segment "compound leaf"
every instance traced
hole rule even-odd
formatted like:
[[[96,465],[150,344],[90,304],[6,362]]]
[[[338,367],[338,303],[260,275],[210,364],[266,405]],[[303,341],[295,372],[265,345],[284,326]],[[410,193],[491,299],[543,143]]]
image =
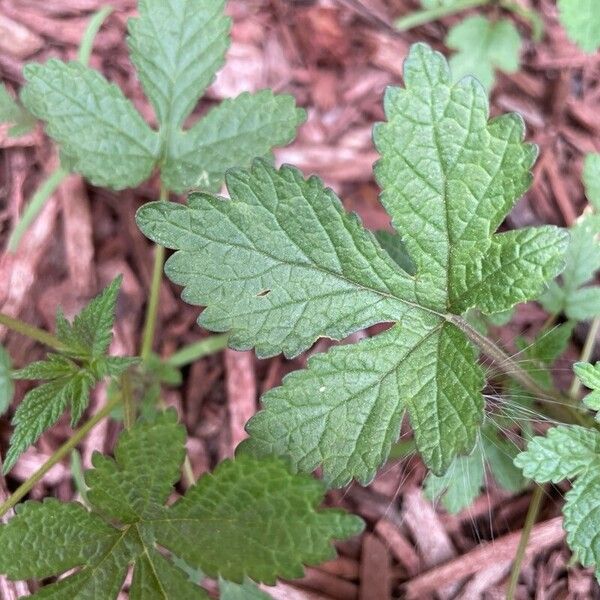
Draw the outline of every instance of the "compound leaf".
[[[557,483],[564,479],[575,479],[572,489],[565,495],[564,516],[564,527],[567,532],[567,542],[580,562],[585,566],[596,566],[596,576],[600,581],[600,544],[598,540],[600,525],[600,435],[597,431],[577,426],[559,426],[550,429],[545,437],[535,437],[529,443],[526,451],[519,454],[515,460],[515,465],[521,468],[525,476],[533,479],[539,483],[553,482]]]
[[[361,520],[336,509],[316,509],[324,494],[324,485],[311,477],[292,475],[283,460],[272,458],[261,461],[246,457],[222,463],[212,475],[205,476],[171,507],[163,506],[179,476],[184,456],[185,430],[179,425],[174,411],[167,411],[148,421],[140,421],[120,436],[113,459],[97,454],[93,458],[94,468],[86,474],[90,512],[78,503],[60,503],[53,499],[41,503],[30,501],[19,507],[16,516],[0,529],[0,571],[13,579],[44,578],[77,568],[76,572],[40,590],[34,597],[59,599],[99,597],[108,599],[117,598],[129,565],[134,565],[130,596],[137,599],[171,598],[200,599],[208,597],[204,591],[189,580],[185,572],[158,551],[160,545],[212,577],[223,576],[242,583],[246,575],[258,580],[273,582],[277,576],[294,577],[302,574],[302,562],[321,562],[335,554],[330,540],[359,533],[362,528]]]
[[[21,93],[22,101],[32,114],[46,122],[46,131],[61,147],[64,162],[73,170],[83,175],[96,185],[118,189],[137,186],[151,174],[159,152],[159,137],[149,127],[117,86],[108,82],[100,73],[77,62],[66,63],[53,59],[43,64],[30,63],[24,68],[24,75],[27,82]]]
[[[498,70],[508,73],[516,73],[519,68],[519,58],[522,42],[518,31],[510,19],[501,19],[492,21],[481,15],[475,15],[465,19],[450,29],[445,41],[446,45],[450,48],[457,51],[450,59],[450,65],[454,79],[459,80],[468,75],[475,76],[488,91],[494,85],[494,71]]]
[[[273,147],[287,144],[295,138],[296,129],[306,118],[304,109],[297,109],[293,96],[277,95],[269,90],[263,90],[255,94],[244,93],[236,98],[226,100],[211,110],[188,131],[176,131],[170,139],[166,160],[162,168],[162,178],[166,186],[175,191],[197,188],[218,192],[225,173],[229,168],[249,166],[254,157],[267,155]]]
[[[600,46],[600,16],[596,0],[558,0],[559,18],[567,33],[570,39],[586,52],[591,53],[595,52]]]
[[[160,126],[170,133],[181,127],[203,93],[223,64],[230,41],[229,32],[231,20],[223,14],[225,0],[141,0],[138,5],[140,17],[128,21],[129,34],[128,41],[131,59],[135,66],[145,92],[154,107]]]
[[[9,472],[21,454],[40,437],[45,430],[54,425],[66,409],[70,407],[72,427],[78,422],[88,405],[90,392],[97,383],[107,376],[116,377],[138,360],[128,357],[110,357],[106,355],[111,339],[117,297],[122,277],[118,277],[86,306],[70,324],[59,309],[57,313],[57,337],[64,347],[60,354],[50,353],[45,360],[32,363],[14,374],[14,378],[47,380],[47,382],[33,389],[26,394],[16,410],[12,423],[14,427],[4,465],[4,473]]]
[[[295,356],[323,336],[339,339],[377,322],[396,322],[389,332],[314,358],[306,371],[296,373],[265,397],[265,409],[247,425],[252,435],[244,448],[258,454],[275,452],[291,459],[295,467],[308,471],[323,463],[326,481],[341,486],[353,477],[368,482],[397,437],[403,413],[407,409],[423,459],[434,472],[442,474],[458,453],[471,451],[483,413],[483,375],[470,342],[456,324],[467,309],[481,304],[485,312],[499,312],[538,294],[547,280],[560,271],[568,234],[550,226],[507,234],[493,234],[507,213],[529,184],[536,148],[523,143],[523,122],[511,114],[488,122],[488,102],[482,87],[470,78],[453,85],[445,59],[423,44],[414,45],[405,65],[406,89],[389,88],[385,104],[388,122],[375,127],[375,143],[382,156],[375,171],[383,190],[382,199],[416,269],[413,275],[402,270],[353,215],[345,213],[338,198],[315,177],[304,180],[298,171],[287,166],[277,170],[258,160],[250,170],[233,172],[226,178],[231,201],[195,193],[187,206],[154,202],[138,210],[137,223],[149,238],[176,251],[164,269],[172,281],[184,285],[183,299],[206,307],[198,322],[213,331],[231,331],[230,346],[239,349],[256,348],[257,354]]]

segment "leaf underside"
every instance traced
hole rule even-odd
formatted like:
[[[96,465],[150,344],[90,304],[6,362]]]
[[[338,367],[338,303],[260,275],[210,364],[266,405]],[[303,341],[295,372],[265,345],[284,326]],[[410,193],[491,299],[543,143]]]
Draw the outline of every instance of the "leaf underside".
[[[202,478],[171,506],[164,506],[179,475],[184,456],[185,430],[178,424],[175,411],[168,411],[147,422],[139,421],[119,438],[113,459],[96,453],[93,458],[93,469],[85,474],[91,511],[76,503],[61,503],[54,499],[38,502],[28,501],[18,507],[16,516],[0,529],[0,571],[13,579],[46,578],[76,568],[76,572],[41,589],[34,597],[61,600],[100,598],[109,600],[118,596],[129,566],[134,565],[129,598],[146,600],[172,598],[187,600],[209,598],[205,591],[190,581],[185,573],[159,550],[159,546],[212,577],[221,576],[241,583],[246,576],[270,583],[278,576],[289,578],[302,576],[302,563],[318,563],[335,556],[331,541],[359,533],[363,527],[360,519],[335,509],[316,509],[324,494],[323,484],[308,476],[292,475],[281,460],[274,458],[261,460],[245,457],[223,462],[213,473]]]
[[[281,453],[304,472],[321,465],[328,484],[343,485],[353,477],[364,483],[370,480],[396,440],[404,411],[408,412],[419,450],[428,466],[440,475],[456,455],[472,450],[483,411],[483,375],[469,340],[446,318],[476,306],[486,313],[498,313],[539,294],[545,282],[559,272],[568,235],[555,227],[543,227],[493,234],[530,182],[536,148],[523,142],[523,123],[515,114],[488,120],[488,105],[484,89],[472,78],[453,84],[445,59],[425,45],[416,44],[405,64],[405,88],[389,88],[384,102],[388,121],[375,127],[374,140],[382,157],[375,168],[384,204],[414,266],[413,276],[401,269],[353,214],[347,214],[335,194],[314,177],[307,180],[291,166],[277,170],[258,160],[250,170],[230,172],[226,181],[231,201],[199,193],[191,196],[187,206],[153,202],[137,211],[138,225],[149,238],[176,251],[164,269],[171,280],[184,286],[183,299],[206,307],[198,322],[212,331],[231,331],[230,346],[239,349],[255,348],[258,356],[294,356],[310,347],[319,336],[339,339],[375,323],[389,322],[395,325],[378,336],[311,358],[307,369],[292,374],[263,398],[264,408],[248,424],[250,439],[243,447],[252,454]]]

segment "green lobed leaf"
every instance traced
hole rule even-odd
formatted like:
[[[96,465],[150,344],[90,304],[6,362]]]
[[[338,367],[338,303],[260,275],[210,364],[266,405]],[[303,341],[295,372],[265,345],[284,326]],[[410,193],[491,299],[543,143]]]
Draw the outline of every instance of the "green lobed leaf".
[[[573,368],[576,375],[585,386],[592,390],[583,400],[584,404],[589,408],[596,411],[600,411],[600,362],[598,362],[594,365],[583,362],[578,362],[574,364]]]
[[[597,431],[577,426],[560,426],[550,429],[545,437],[535,437],[529,443],[526,451],[518,455],[515,460],[515,465],[523,469],[524,476],[532,478],[539,483],[552,482],[557,483],[564,479],[575,480],[570,491],[565,495],[564,516],[564,527],[567,532],[567,542],[582,566],[596,566],[596,576],[600,581],[600,544],[598,538],[600,527],[600,435]]]
[[[600,46],[600,16],[596,0],[558,0],[559,18],[566,31],[569,38],[577,44],[580,48],[586,52],[591,53],[595,52]]]
[[[251,439],[243,445],[249,453],[285,455],[299,469],[309,471],[322,464],[327,482],[342,486],[353,477],[368,482],[398,436],[402,416],[407,410],[418,448],[427,464],[437,475],[444,472],[457,454],[471,451],[483,416],[483,373],[475,360],[475,350],[452,318],[476,305],[489,314],[508,310],[518,302],[537,296],[546,281],[560,271],[568,235],[557,228],[545,227],[493,234],[507,213],[529,184],[536,148],[523,142],[523,121],[511,114],[488,121],[488,102],[482,87],[470,78],[453,85],[445,59],[423,44],[414,45],[405,65],[406,89],[389,88],[384,105],[389,122],[376,126],[374,138],[382,157],[375,170],[383,190],[382,199],[416,269],[414,276],[402,270],[353,215],[345,213],[338,198],[315,177],[306,180],[293,168],[274,169],[260,160],[248,171],[234,171],[226,178],[231,201],[202,194],[192,195],[187,206],[154,202],[138,210],[137,223],[149,238],[176,251],[164,268],[171,280],[184,286],[183,299],[206,307],[198,322],[213,331],[231,331],[230,346],[239,349],[255,348],[259,356],[299,354],[321,336],[337,339],[380,321],[397,324],[383,334],[311,359],[307,369],[293,374],[264,397],[264,409],[247,424]]]
[[[117,86],[108,82],[100,73],[77,62],[65,63],[54,58],[43,64],[30,63],[24,68],[24,75],[27,82],[21,93],[22,101],[30,112],[46,123],[46,131],[60,146],[66,162],[71,169],[85,176],[94,185],[119,189],[136,186],[150,176],[159,153],[159,137],[149,127]]]
[[[263,90],[255,94],[244,93],[236,98],[226,100],[211,110],[188,131],[175,131],[169,142],[166,160],[162,167],[162,178],[166,186],[175,191],[197,188],[212,191],[219,191],[225,173],[229,168],[249,166],[254,157],[268,155],[273,147],[287,144],[294,139],[297,127],[306,119],[306,111],[297,108],[293,97],[288,95],[277,95],[269,90]]]
[[[129,36],[128,43],[131,59],[135,66],[145,92],[154,107],[161,129],[166,130],[168,135],[180,127],[223,64],[230,41],[229,32],[232,20],[224,15],[224,0],[141,0],[138,5],[139,17],[128,21]]]
[[[507,73],[516,73],[519,68],[519,59],[522,43],[519,32],[511,20],[505,19],[491,20],[481,15],[475,15],[467,18],[452,27],[449,31],[445,41],[449,48],[458,51],[450,58],[450,67],[455,80],[459,80],[468,75],[475,77],[489,91],[493,86],[495,79],[495,69]]]
[[[302,575],[302,563],[318,563],[335,555],[330,540],[359,533],[362,528],[361,520],[336,509],[316,509],[326,490],[322,483],[308,476],[293,475],[282,460],[274,458],[260,460],[244,457],[222,463],[213,474],[202,478],[171,506],[164,505],[178,479],[184,456],[185,430],[177,421],[176,413],[170,410],[157,414],[153,420],[140,421],[118,438],[114,460],[96,453],[93,458],[94,468],[86,473],[90,511],[77,503],[60,503],[53,499],[42,502],[29,501],[18,507],[16,516],[0,528],[0,572],[13,579],[46,578],[73,569],[77,571],[41,589],[32,597],[64,600],[91,598],[116,599],[131,563],[134,569],[129,597],[141,600],[172,598],[187,600],[208,598],[207,594],[158,548],[163,548],[213,577],[222,576],[241,583],[246,576],[272,583],[277,576],[292,577]]]
[[[11,360],[9,354],[3,346],[0,346],[0,415],[4,414],[8,409],[13,398],[14,393],[14,389]]]

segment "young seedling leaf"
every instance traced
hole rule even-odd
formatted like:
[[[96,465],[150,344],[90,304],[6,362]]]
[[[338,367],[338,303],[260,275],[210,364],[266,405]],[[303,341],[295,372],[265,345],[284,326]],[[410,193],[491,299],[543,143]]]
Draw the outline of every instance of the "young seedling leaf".
[[[569,318],[577,321],[591,319],[600,315],[600,286],[590,286],[600,265],[600,214],[590,214],[582,216],[570,229],[571,235],[571,242],[566,254],[566,266],[560,278],[560,282],[554,280],[540,298],[540,302],[549,313],[558,314],[563,312]]]
[[[258,160],[251,170],[231,172],[226,180],[231,201],[202,194],[191,195],[188,206],[154,202],[138,210],[137,221],[144,234],[158,243],[177,250],[164,269],[171,280],[184,286],[183,299],[207,307],[198,321],[212,331],[231,331],[230,346],[239,349],[255,348],[260,356],[299,354],[322,336],[338,339],[377,322],[392,322],[396,325],[378,336],[313,357],[306,370],[294,373],[264,397],[264,410],[250,421],[247,449],[258,454],[273,453],[288,456],[296,467],[308,472],[322,463],[327,482],[341,486],[354,477],[369,482],[397,438],[403,412],[407,409],[419,449],[430,469],[441,475],[458,453],[471,451],[483,413],[483,376],[470,341],[452,321],[473,305],[488,313],[500,312],[537,295],[546,281],[560,271],[568,234],[551,226],[493,234],[507,213],[528,185],[536,148],[523,143],[523,122],[512,114],[489,121],[485,91],[471,78],[453,85],[445,58],[425,45],[416,44],[405,65],[406,89],[389,88],[385,104],[388,122],[375,128],[375,142],[382,156],[375,171],[383,190],[382,200],[416,268],[415,276],[402,271],[355,216],[345,213],[338,198],[315,177],[306,180],[292,167],[276,170]]]
[[[170,506],[164,506],[178,479],[184,456],[185,430],[179,425],[174,411],[166,411],[150,421],[140,421],[119,437],[114,459],[95,453],[92,468],[86,475],[90,512],[78,503],[61,503],[51,498],[41,503],[29,501],[18,507],[16,516],[5,526],[0,526],[0,572],[14,579],[45,578],[76,568],[76,572],[42,589],[35,597],[62,600],[93,597],[108,599],[117,598],[129,566],[134,564],[130,596],[137,599],[170,598],[184,599],[209,598],[204,591],[190,581],[185,573],[160,551],[161,547],[212,577],[222,576],[242,583],[245,576],[272,583],[277,576],[292,578],[302,575],[304,562],[314,564],[334,556],[331,540],[359,533],[363,527],[360,519],[335,509],[316,509],[324,494],[324,484],[308,476],[293,475],[282,460],[274,458],[259,460],[248,457],[223,462],[212,475],[205,476],[179,500]]]
[[[226,100],[211,110],[188,131],[177,130],[170,140],[166,159],[162,167],[162,179],[167,187],[176,191],[197,188],[218,192],[225,172],[232,167],[250,165],[254,157],[268,155],[273,147],[287,144],[294,139],[297,127],[305,120],[305,110],[297,108],[293,97],[289,95],[276,95],[268,89],[254,94],[244,93],[233,99]]]
[[[598,362],[594,365],[583,362],[577,362],[573,367],[576,375],[583,384],[592,391],[583,399],[584,404],[589,408],[595,411],[600,411],[600,362]]]
[[[570,39],[586,52],[591,53],[595,52],[600,46],[600,14],[598,11],[598,5],[596,0],[558,0],[559,18],[567,33]]]
[[[567,542],[575,555],[582,565],[596,567],[596,576],[600,581],[600,547],[598,543],[598,532],[600,528],[600,435],[598,431],[577,426],[560,426],[550,429],[545,437],[535,437],[529,443],[526,451],[519,454],[515,460],[515,465],[523,470],[523,474],[539,483],[553,482],[557,483],[565,479],[574,480],[572,489],[565,495],[565,505],[563,509],[564,527],[567,532]]]
[[[12,421],[14,427],[4,465],[4,473],[9,472],[21,454],[40,437],[45,430],[54,425],[66,409],[70,407],[72,427],[78,422],[88,405],[90,390],[105,377],[116,377],[135,363],[136,359],[128,357],[110,357],[106,355],[111,339],[115,308],[121,277],[117,277],[102,293],[95,298],[69,323],[59,310],[57,314],[57,337],[65,345],[61,354],[50,353],[45,360],[32,363],[14,374],[14,378],[43,380],[47,382],[28,392],[18,406]]]
[[[132,104],[116,85],[110,83],[98,72],[77,62],[66,63],[52,58],[45,64],[29,63],[23,71],[28,84],[22,89],[21,98],[28,110],[38,118],[46,122],[46,131],[60,146],[67,165],[87,178],[95,185],[119,189],[136,186],[150,176],[159,152],[159,137],[143,120]]]
[[[452,27],[447,36],[445,42],[449,48],[458,51],[450,58],[450,66],[454,79],[458,80],[468,75],[475,76],[488,91],[493,87],[495,79],[494,70],[499,70],[506,73],[516,73],[519,68],[519,58],[522,42],[518,31],[510,19],[500,19],[493,21],[481,15],[475,15],[465,19]]]
[[[0,346],[0,415],[4,414],[8,409],[13,398],[14,390],[14,386],[12,378],[12,368],[10,356],[4,347]]]

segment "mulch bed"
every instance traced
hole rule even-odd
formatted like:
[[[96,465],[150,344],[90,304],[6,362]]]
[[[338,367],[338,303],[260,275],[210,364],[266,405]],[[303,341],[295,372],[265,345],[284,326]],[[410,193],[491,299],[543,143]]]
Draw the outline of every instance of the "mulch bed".
[[[277,161],[295,164],[305,172],[319,174],[344,200],[345,207],[358,213],[368,228],[389,227],[389,220],[379,203],[371,166],[377,158],[371,139],[372,123],[383,120],[382,97],[385,86],[402,82],[402,63],[411,42],[425,41],[442,51],[445,32],[456,16],[400,34],[390,26],[394,18],[418,7],[415,0],[230,0],[228,10],[234,19],[233,43],[227,64],[196,111],[201,113],[222,98],[267,87],[292,93],[310,114],[295,143],[276,152]],[[472,507],[453,517],[424,499],[419,489],[426,472],[417,458],[387,464],[367,489],[354,484],[329,494],[329,502],[359,513],[368,523],[363,537],[339,545],[340,558],[317,568],[308,568],[302,581],[282,582],[269,590],[274,598],[290,600],[385,600],[389,598],[502,599],[529,500],[529,492],[511,497],[491,485]],[[116,193],[91,186],[72,175],[51,199],[15,254],[0,258],[0,310],[46,328],[52,328],[57,304],[71,316],[118,272],[125,275],[112,351],[117,354],[136,354],[151,275],[152,248],[136,228],[133,216],[139,204],[157,197],[157,181],[152,180],[133,191]],[[556,19],[555,3],[549,0],[523,0],[543,13],[547,33],[541,43],[525,42],[522,71],[513,76],[500,76],[491,96],[492,115],[515,110],[525,118],[528,139],[540,145],[533,185],[504,224],[510,228],[542,223],[570,225],[586,205],[580,178],[584,154],[600,150],[600,54],[584,55],[567,40]],[[306,354],[290,362],[280,357],[259,361],[252,354],[227,351],[202,360],[185,370],[183,387],[165,391],[165,401],[178,409],[191,437],[188,446],[194,473],[200,475],[231,454],[244,435],[243,422],[257,409],[259,395],[279,383],[285,374],[306,364]],[[4,82],[15,91],[22,85],[22,64],[55,56],[72,59],[90,14],[104,4],[99,0],[0,0],[0,71]],[[517,596],[522,599],[600,598],[600,590],[590,570],[571,565],[560,518],[562,488],[551,488],[547,495],[527,552]],[[13,223],[42,177],[57,165],[57,155],[41,131],[13,140],[0,128],[0,233],[4,245]],[[91,64],[119,84],[151,123],[155,118],[135,78],[124,41],[126,20],[135,10],[134,0],[113,0],[116,8],[97,38]],[[178,289],[164,281],[161,293],[157,351],[165,355],[208,334],[195,325],[197,309],[180,302]],[[46,434],[0,485],[0,499],[37,469],[70,432],[66,420]],[[56,466],[30,495],[35,498],[53,495],[67,501],[75,495],[68,464]],[[496,333],[509,347],[518,333],[534,334],[544,321],[544,313],[534,305],[522,306],[512,324]],[[94,450],[110,451],[120,427],[105,421],[79,446],[85,466]],[[42,356],[41,347],[4,331],[1,336],[17,367]],[[25,585],[1,582],[0,591],[7,600],[27,592]],[[0,448],[7,448],[10,413],[0,421]],[[586,328],[577,332],[567,357],[576,358]],[[105,389],[95,392],[90,411],[102,405]],[[320,341],[309,353],[325,350],[330,342]],[[27,385],[19,382],[16,398],[21,397]],[[518,23],[527,40],[527,24]],[[557,380],[568,386],[567,374]]]

